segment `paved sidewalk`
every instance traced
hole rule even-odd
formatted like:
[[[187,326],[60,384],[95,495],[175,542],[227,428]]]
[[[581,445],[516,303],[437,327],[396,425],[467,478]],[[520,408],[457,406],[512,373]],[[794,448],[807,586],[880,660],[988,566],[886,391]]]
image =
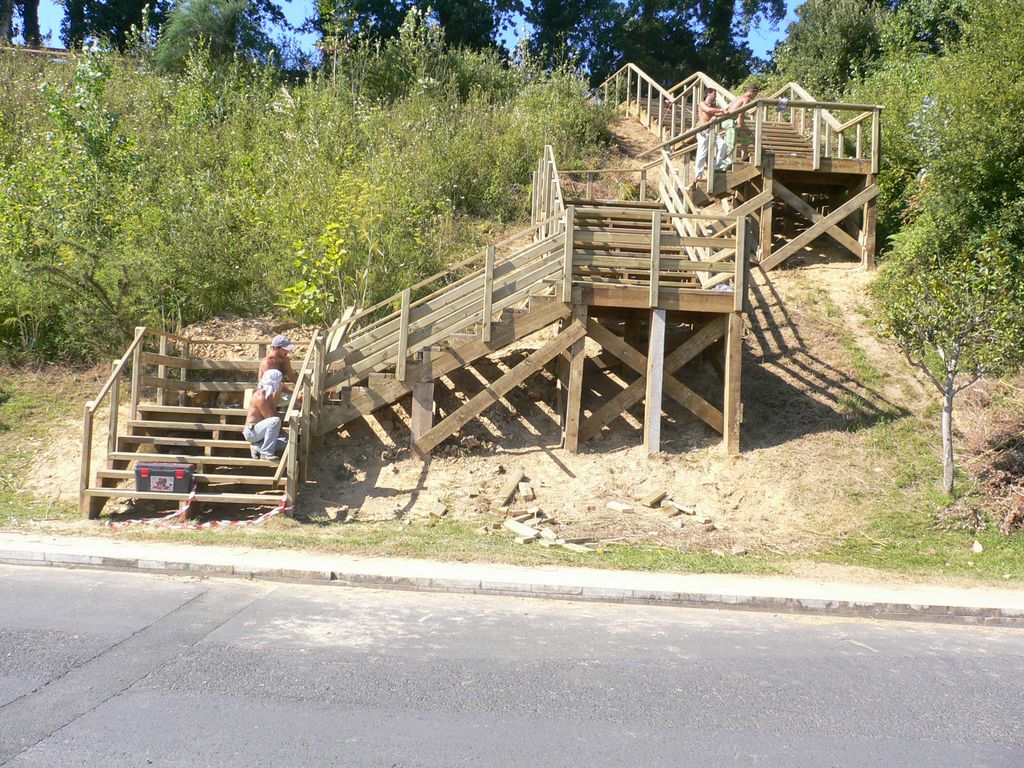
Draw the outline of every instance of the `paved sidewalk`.
[[[0,563],[44,566],[83,567],[208,576],[224,576],[326,583],[345,586],[647,604],[687,607],[708,607],[760,611],[1024,627],[1024,589],[964,588],[925,585],[889,586],[834,583],[804,579],[707,574],[671,574],[550,566],[532,567],[387,558],[375,558],[235,547],[123,541],[110,539],[5,533],[0,534]]]

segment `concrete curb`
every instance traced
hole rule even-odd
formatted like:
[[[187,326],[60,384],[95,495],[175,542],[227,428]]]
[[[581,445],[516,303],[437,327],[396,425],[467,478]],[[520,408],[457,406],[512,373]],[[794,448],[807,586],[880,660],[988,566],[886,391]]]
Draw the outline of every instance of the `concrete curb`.
[[[702,574],[655,574],[579,568],[526,567],[394,559],[312,555],[291,552],[120,541],[71,537],[24,537],[0,534],[0,564],[95,569],[206,577],[232,577],[377,589],[554,599],[610,603],[735,610],[1004,627],[1024,627],[1024,591],[911,586],[898,588],[828,583],[793,579],[755,578]]]

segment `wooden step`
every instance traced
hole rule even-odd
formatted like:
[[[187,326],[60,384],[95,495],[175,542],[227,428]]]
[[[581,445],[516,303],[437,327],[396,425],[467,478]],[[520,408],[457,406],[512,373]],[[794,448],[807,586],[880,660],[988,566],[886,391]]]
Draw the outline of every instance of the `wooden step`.
[[[118,448],[123,444],[147,444],[186,447],[219,448],[237,450],[249,450],[250,443],[243,439],[233,440],[174,437],[158,435],[120,435],[118,439]]]
[[[247,411],[241,407],[205,407],[162,405],[139,402],[138,408],[140,413],[156,413],[197,415],[236,416],[245,417]]]
[[[169,454],[145,452],[116,451],[108,454],[108,461],[141,461],[164,462],[187,463],[199,466],[240,466],[272,469],[276,470],[279,460],[252,459],[251,457],[194,455],[184,454]]]
[[[195,422],[161,421],[145,420],[128,420],[128,429],[141,432],[147,430],[163,430],[217,432],[234,432],[241,433],[246,426],[242,423]],[[282,424],[282,433],[287,433],[287,428]]]
[[[257,485],[269,488],[273,486],[273,475],[248,475],[205,473],[194,473],[193,477],[199,484],[224,484],[247,485]],[[135,480],[135,469],[118,470],[112,469],[102,469],[97,472],[97,477],[103,479],[128,480]],[[278,484],[284,485],[283,477]]]
[[[276,506],[282,499],[282,493],[258,494],[226,493],[209,492],[196,494],[195,501],[202,503],[218,503],[254,506]],[[133,489],[109,488],[90,488],[84,492],[86,496],[95,497],[144,499],[174,501],[186,501],[189,497],[190,493],[137,492]]]

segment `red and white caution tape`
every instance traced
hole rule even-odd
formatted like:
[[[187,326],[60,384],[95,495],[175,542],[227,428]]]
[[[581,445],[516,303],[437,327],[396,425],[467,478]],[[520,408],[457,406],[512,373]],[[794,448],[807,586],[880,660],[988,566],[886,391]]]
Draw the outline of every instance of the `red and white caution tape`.
[[[217,520],[198,523],[176,522],[185,519],[194,501],[197,487],[193,484],[193,489],[180,509],[164,517],[156,518],[133,519],[120,521],[108,521],[107,526],[113,529],[117,529],[139,524],[175,530],[201,530],[226,527],[254,526],[262,523],[274,516],[284,513],[292,508],[287,504],[288,499],[287,493],[273,509],[252,519],[246,520]]]
[[[202,530],[226,527],[237,527],[254,526],[260,524],[274,516],[285,513],[291,507],[287,504],[288,498],[286,494],[275,508],[255,518],[247,520],[216,520],[199,523],[185,523],[169,524],[162,526],[175,530]]]
[[[194,501],[197,491],[197,484],[194,482],[191,490],[187,498],[181,507],[176,511],[170,514],[160,518],[149,518],[133,519],[118,521],[108,521],[107,526],[113,529],[117,529],[139,524],[163,527],[175,520],[184,519],[190,510]]]

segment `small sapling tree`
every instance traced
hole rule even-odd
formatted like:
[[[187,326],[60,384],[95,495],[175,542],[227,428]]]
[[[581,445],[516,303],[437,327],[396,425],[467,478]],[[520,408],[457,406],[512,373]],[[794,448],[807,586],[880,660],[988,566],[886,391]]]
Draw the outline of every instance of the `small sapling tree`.
[[[879,280],[883,330],[892,336],[910,363],[924,372],[942,398],[941,422],[944,493],[951,494],[954,484],[953,413],[955,396],[984,376],[1000,375],[1020,365],[1024,355],[1024,296],[1020,255],[1005,244],[990,239],[970,251],[924,257],[914,243],[903,243]],[[920,236],[932,228],[925,226],[913,234]]]

